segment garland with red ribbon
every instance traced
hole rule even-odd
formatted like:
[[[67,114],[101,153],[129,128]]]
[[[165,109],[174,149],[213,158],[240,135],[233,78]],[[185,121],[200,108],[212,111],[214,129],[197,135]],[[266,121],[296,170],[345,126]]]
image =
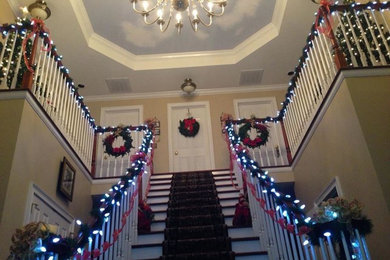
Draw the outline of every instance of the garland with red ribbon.
[[[138,194],[138,190],[141,184],[141,175],[138,175],[137,180],[137,184],[138,182],[137,188],[133,193],[130,199],[129,204],[129,209],[121,215],[121,226],[119,229],[115,229],[113,232],[112,236],[113,242],[109,243],[111,242],[106,241],[102,243],[102,250],[98,249],[95,249],[91,252],[87,250],[84,250],[82,255],[79,253],[75,255],[77,260],[83,260],[97,258],[103,254],[111,247],[117,242],[119,236],[127,223],[127,219],[131,213],[134,207],[135,199]]]
[[[28,40],[34,36],[38,37],[40,33],[45,33],[47,38],[45,38],[45,43],[48,47],[46,49],[42,47],[42,51],[50,52],[52,46],[50,36],[50,32],[48,28],[45,25],[44,21],[40,19],[32,18],[31,21],[32,29],[30,33],[24,38],[22,45],[22,50],[25,64],[27,68],[30,72],[34,72],[34,70],[30,65],[27,55],[26,47]]]
[[[200,126],[199,122],[195,121],[197,120],[192,117],[188,117],[190,118],[187,118],[182,121],[180,120],[178,129],[181,134],[186,137],[194,137],[198,134]]]
[[[316,17],[315,26],[315,30],[316,30],[320,33],[322,33],[329,38],[332,31],[332,24],[333,22],[331,17],[328,17],[328,14],[331,14],[330,7],[333,3],[331,1],[327,0],[321,0],[320,4],[321,6],[318,11]],[[321,26],[321,18],[323,18],[325,22],[325,26]]]
[[[296,235],[303,235],[307,233],[311,230],[312,223],[307,220],[302,210],[304,208],[298,206],[299,201],[295,201],[290,195],[286,195],[277,191],[274,185],[273,179],[268,176],[266,172],[261,169],[256,162],[252,160],[247,151],[240,143],[238,136],[234,130],[232,121],[228,121],[226,124],[226,135],[230,152],[233,156],[230,157],[231,165],[236,161],[242,173],[243,178],[246,185],[255,199],[260,203],[260,206],[268,216],[289,232]],[[276,203],[283,211],[282,217],[278,217],[277,212],[278,208],[274,209],[271,205],[267,205],[268,202],[264,199],[258,196],[258,192],[256,186],[248,180],[246,176],[248,169],[252,177],[256,177],[264,192],[268,193],[268,196],[272,196]],[[295,222],[296,225],[286,222],[285,215],[290,217],[291,221]]]

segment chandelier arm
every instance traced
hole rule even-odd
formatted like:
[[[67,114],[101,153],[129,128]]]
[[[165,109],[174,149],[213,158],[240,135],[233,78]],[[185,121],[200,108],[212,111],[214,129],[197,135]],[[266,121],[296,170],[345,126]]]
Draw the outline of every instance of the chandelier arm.
[[[226,4],[226,1],[219,2],[215,2],[215,3],[220,5],[221,11],[222,12],[217,13],[212,11],[211,13],[203,4],[203,2],[199,1],[199,4],[204,11],[208,14],[212,16],[214,16],[219,17],[223,15],[224,13],[225,8],[224,8]]]
[[[155,20],[154,20],[150,22],[148,20],[147,22],[147,17],[148,15],[147,14],[143,14],[144,19],[144,23],[147,25],[151,25],[157,22],[159,18],[158,16]]]
[[[210,27],[211,26],[213,22],[212,17],[214,17],[210,15],[209,18],[209,23],[205,23],[202,19],[203,18],[199,17],[198,18],[201,24],[207,27]]]
[[[165,28],[160,27],[160,31],[163,32],[165,32],[168,28],[170,24],[172,16],[171,13],[169,17],[169,18],[166,24]]]
[[[156,9],[161,3],[160,1],[157,1],[155,5],[151,9],[147,10],[139,10],[136,8],[136,4],[137,0],[129,0],[132,4],[132,9],[137,13],[142,15],[147,14],[148,14]]]

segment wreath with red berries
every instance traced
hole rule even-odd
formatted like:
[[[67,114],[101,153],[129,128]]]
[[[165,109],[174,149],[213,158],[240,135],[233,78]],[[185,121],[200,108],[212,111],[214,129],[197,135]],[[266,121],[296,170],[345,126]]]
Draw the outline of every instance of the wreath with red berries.
[[[199,131],[200,125],[193,117],[190,117],[183,120],[183,121],[181,120],[178,128],[181,134],[186,137],[195,137]]]
[[[244,145],[250,148],[257,148],[263,145],[268,141],[269,133],[268,128],[267,126],[260,123],[254,122],[250,123],[247,123],[243,125],[239,128],[239,136],[241,140]],[[251,139],[248,132],[252,129],[250,128],[252,128],[256,129],[257,135],[255,139]]]
[[[116,157],[123,156],[129,153],[131,149],[131,148],[135,148],[132,145],[133,140],[130,132],[125,130],[121,128],[118,128],[115,132],[105,137],[103,141],[103,146],[104,144],[105,148],[104,152],[108,154],[109,155]],[[122,137],[124,144],[119,147],[113,147],[113,143],[118,137]]]

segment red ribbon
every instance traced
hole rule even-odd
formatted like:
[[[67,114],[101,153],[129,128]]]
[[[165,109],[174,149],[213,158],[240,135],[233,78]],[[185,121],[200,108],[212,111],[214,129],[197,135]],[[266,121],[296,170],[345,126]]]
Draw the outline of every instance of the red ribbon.
[[[44,51],[50,52],[51,48],[51,43],[50,34],[49,30],[45,27],[44,21],[40,19],[32,18],[31,23],[33,27],[31,33],[27,35],[24,39],[22,43],[22,50],[25,64],[27,68],[30,72],[34,72],[33,68],[30,66],[29,61],[27,55],[26,48],[27,42],[32,36],[36,35],[36,37],[39,37],[39,34],[41,30],[42,30],[47,33],[48,44],[48,48],[46,49],[42,48],[43,52]]]
[[[112,246],[113,244],[108,243],[110,242],[105,241],[102,246],[103,250],[103,252],[105,252],[109,249],[108,248]]]
[[[194,120],[196,119],[190,118],[182,120],[184,121],[185,128],[190,132],[194,131],[193,130],[194,125],[196,121]]]
[[[92,257],[95,258],[99,257],[101,254],[100,250],[98,249],[94,249],[92,252]]]
[[[332,30],[331,19],[333,18],[329,17],[327,20],[327,15],[330,14],[330,6],[332,5],[331,1],[327,0],[321,0],[320,5],[321,5],[317,13],[315,24],[315,29],[320,33],[324,33],[328,38]],[[326,25],[323,27],[321,27],[319,21],[321,17],[325,17],[324,18]]]
[[[91,252],[87,251],[89,250],[84,250],[84,252],[82,256],[82,258],[83,260],[87,260],[91,255]]]
[[[282,228],[286,228],[286,223],[285,219],[281,218],[277,220],[277,222]]]
[[[290,224],[289,223],[286,227],[287,231],[290,233],[294,234],[295,233],[295,229],[294,225]]]

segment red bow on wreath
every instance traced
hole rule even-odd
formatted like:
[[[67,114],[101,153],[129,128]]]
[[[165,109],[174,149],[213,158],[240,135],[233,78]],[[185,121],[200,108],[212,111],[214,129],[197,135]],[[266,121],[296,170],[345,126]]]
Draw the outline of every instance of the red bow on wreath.
[[[192,132],[194,127],[194,125],[196,121],[195,119],[191,118],[189,119],[185,119],[184,121],[185,127],[188,131]]]

